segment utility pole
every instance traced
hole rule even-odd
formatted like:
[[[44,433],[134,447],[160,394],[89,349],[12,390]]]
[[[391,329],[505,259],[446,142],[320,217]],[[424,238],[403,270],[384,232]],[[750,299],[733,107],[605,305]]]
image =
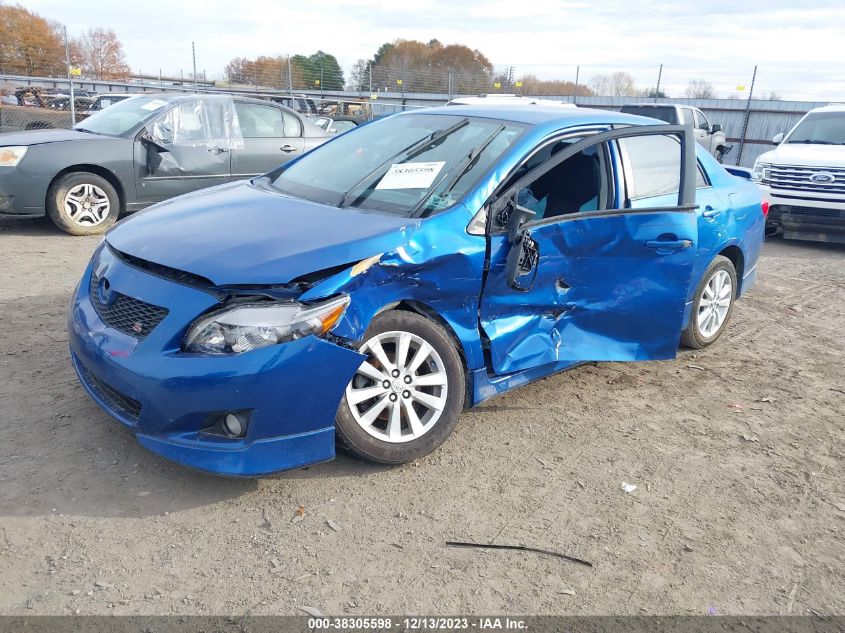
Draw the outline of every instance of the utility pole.
[[[64,27],[65,50],[66,56],[66,67],[69,84],[71,121],[72,126],[75,126],[76,121],[75,102],[75,95],[73,77],[71,70],[69,51],[69,44],[66,27]]]
[[[742,132],[740,140],[740,146],[737,155],[736,162],[736,166],[740,165],[742,155],[745,143],[747,130],[750,117],[751,102],[757,73],[757,65],[755,65],[753,73],[743,123]]]
[[[293,96],[292,79],[291,57],[288,55],[287,73],[288,75],[289,92],[291,99],[291,107],[295,109],[294,106]]]
[[[655,93],[655,102],[658,97],[660,93],[660,88],[662,76],[663,64],[661,63],[659,67],[658,77],[657,82]]]
[[[573,104],[577,104],[577,96],[579,84],[580,66],[576,66],[576,70],[575,85],[574,89],[573,100]]]
[[[195,44],[192,40],[192,51],[193,69],[193,73],[194,91],[197,92],[197,82],[196,59],[195,48]]]

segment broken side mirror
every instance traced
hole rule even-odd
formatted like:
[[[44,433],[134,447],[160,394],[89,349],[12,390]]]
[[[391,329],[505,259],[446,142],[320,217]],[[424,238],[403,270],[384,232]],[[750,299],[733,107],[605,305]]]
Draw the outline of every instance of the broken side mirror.
[[[780,144],[784,139],[785,135],[784,133],[777,133],[772,139],[772,143],[776,145]]]
[[[524,224],[537,215],[534,211],[510,201],[504,209],[507,237],[510,248],[507,256],[505,274],[509,285],[512,289],[522,292],[526,292],[532,287],[537,275],[539,259],[539,246],[531,236],[530,231],[524,228]]]
[[[711,128],[711,132],[715,134],[715,133],[723,131],[722,130],[722,126],[719,124],[713,124]]]

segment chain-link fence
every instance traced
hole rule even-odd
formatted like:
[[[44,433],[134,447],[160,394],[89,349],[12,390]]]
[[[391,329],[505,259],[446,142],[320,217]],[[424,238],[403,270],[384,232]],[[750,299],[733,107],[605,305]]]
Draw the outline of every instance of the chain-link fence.
[[[165,76],[160,73],[101,78],[88,75],[74,75],[74,69],[68,66],[66,76],[58,76],[55,68],[45,68],[42,76],[0,74],[0,132],[52,128],[67,128],[116,101],[132,94],[163,92],[226,92],[274,100],[310,116],[347,116],[371,118],[409,109],[441,105],[458,96],[514,93],[573,103],[581,107],[616,109],[627,103],[682,103],[699,107],[712,122],[722,126],[734,150],[725,158],[727,163],[750,166],[759,154],[771,148],[771,139],[775,134],[787,131],[806,111],[824,104],[815,102],[745,99],[672,99],[660,97],[660,85],[645,91],[637,91],[626,85],[624,76],[617,82],[591,79],[588,85],[581,81],[579,68],[575,70],[572,80],[540,80],[530,75],[518,75],[512,66],[488,67],[470,63],[460,68],[431,66],[359,64],[345,78],[338,68],[312,64],[306,72],[288,57],[275,57],[229,64],[223,79],[207,80],[204,71]],[[610,92],[631,92],[636,94],[613,96],[594,94],[602,88]]]

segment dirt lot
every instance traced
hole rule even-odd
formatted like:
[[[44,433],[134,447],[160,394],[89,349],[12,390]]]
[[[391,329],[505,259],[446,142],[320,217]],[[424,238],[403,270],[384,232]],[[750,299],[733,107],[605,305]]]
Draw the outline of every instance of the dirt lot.
[[[68,362],[65,319],[68,297],[98,239],[62,236],[45,222],[0,222],[0,472],[0,612],[23,614],[299,613],[302,605],[329,613],[688,614],[845,613],[845,404],[845,248],[774,240],[766,245],[757,286],[736,308],[728,334],[712,349],[698,353],[683,351],[675,362],[587,365],[520,389],[466,414],[448,444],[424,461],[397,468],[376,467],[342,455],[331,463],[259,480],[229,480],[193,472],[146,453],[119,424],[97,409],[78,385]],[[534,554],[445,548],[445,540],[531,544],[592,561],[593,569]],[[638,486],[633,494],[622,491],[623,481]],[[304,519],[293,522],[298,506],[305,506]]]

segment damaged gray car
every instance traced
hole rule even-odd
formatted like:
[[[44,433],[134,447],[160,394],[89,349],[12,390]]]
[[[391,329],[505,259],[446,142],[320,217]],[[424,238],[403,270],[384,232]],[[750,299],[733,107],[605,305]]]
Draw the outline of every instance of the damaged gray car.
[[[276,103],[230,95],[183,95],[153,94],[126,99],[89,117],[70,130],[52,129],[0,134],[0,213],[22,217],[48,216],[61,229],[76,236],[102,233],[117,220],[118,216],[185,193],[235,180],[246,179],[268,172],[331,138],[328,133],[297,112]]]

